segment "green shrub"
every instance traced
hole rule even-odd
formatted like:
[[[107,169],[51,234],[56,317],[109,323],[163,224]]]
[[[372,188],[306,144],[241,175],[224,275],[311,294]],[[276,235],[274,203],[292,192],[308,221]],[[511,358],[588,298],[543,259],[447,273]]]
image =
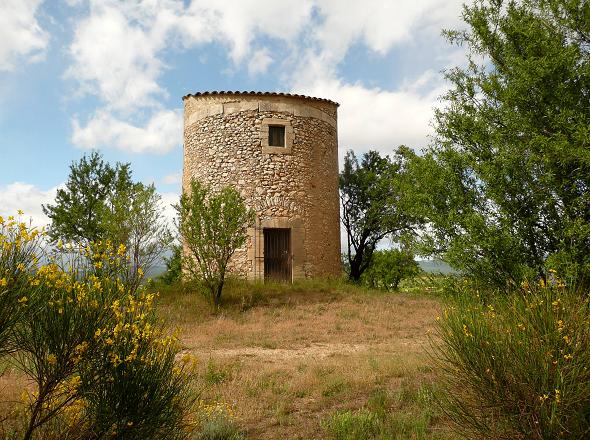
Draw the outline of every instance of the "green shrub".
[[[194,440],[241,440],[245,438],[238,428],[231,408],[222,403],[204,404],[203,402],[199,405],[198,420],[198,424],[199,428],[193,436]]]
[[[400,282],[404,279],[409,279],[414,277],[421,273],[421,269],[415,260],[413,254],[407,251],[394,249],[384,250],[374,252],[371,263],[367,270],[362,275],[361,280],[370,287],[386,290],[397,290]]]
[[[12,283],[12,276],[5,286],[9,295],[18,299],[19,315],[9,334],[14,348],[13,359],[16,366],[29,378],[35,389],[24,395],[24,426],[21,433],[23,440],[38,438],[131,439],[186,438],[185,421],[194,401],[183,365],[174,362],[179,349],[176,339],[163,330],[153,311],[154,295],[146,293],[126,277],[127,259],[124,246],[117,248],[107,242],[75,249],[71,247],[52,256],[46,256],[47,264],[38,267],[36,258],[23,272],[20,283]],[[23,249],[23,244],[4,242],[4,248]]]
[[[445,388],[441,402],[443,408],[465,435],[499,439],[525,438],[529,439],[586,438],[590,429],[590,312],[588,300],[572,293],[554,276],[554,282],[551,286],[523,284],[522,291],[494,297],[486,303],[467,289],[457,289],[457,298],[440,319],[438,329],[440,341],[435,350],[435,357],[444,374]]]
[[[381,423],[377,415],[365,409],[362,409],[355,412],[349,411],[340,411],[333,414],[322,422],[322,427],[330,438],[337,440],[355,440],[372,439],[377,437],[381,429]]]
[[[169,258],[163,257],[166,264],[166,271],[159,278],[164,284],[169,285],[180,281],[182,276],[182,246],[178,244],[172,246],[172,254]]]
[[[26,294],[28,287],[28,273],[38,260],[41,247],[41,231],[11,217],[5,219],[0,215],[0,358],[15,350],[11,335],[13,329],[27,309],[28,298]]]

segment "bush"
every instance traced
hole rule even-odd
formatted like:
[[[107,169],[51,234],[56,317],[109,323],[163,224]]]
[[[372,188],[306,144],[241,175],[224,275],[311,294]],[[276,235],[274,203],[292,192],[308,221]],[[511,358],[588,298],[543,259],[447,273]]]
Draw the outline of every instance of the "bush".
[[[412,253],[403,250],[393,249],[374,252],[372,262],[361,278],[364,283],[370,287],[387,290],[397,290],[400,282],[404,279],[412,278],[420,274],[421,270]]]
[[[42,235],[41,231],[11,217],[5,219],[0,215],[0,358],[14,350],[14,345],[11,339],[11,332],[27,309],[27,299],[26,292],[28,288],[28,273],[38,260]]]
[[[159,278],[163,283],[167,285],[171,285],[181,280],[182,274],[182,245],[172,245],[172,254],[169,258],[163,257],[166,264],[166,271]]]
[[[218,403],[206,404],[201,402],[199,406],[198,422],[199,428],[197,432],[193,437],[196,440],[241,440],[245,438],[239,429],[235,421],[231,408],[222,403]]]
[[[41,438],[130,439],[186,438],[185,420],[194,400],[183,365],[174,361],[179,348],[175,338],[162,328],[153,311],[154,295],[137,289],[133,282],[126,284],[127,258],[123,248],[117,249],[109,242],[61,251],[55,255],[42,257],[48,264],[38,266],[39,243],[26,227],[17,225],[18,235],[2,234],[3,287],[0,291],[0,298],[16,298],[15,313],[7,332],[15,365],[28,376],[35,389],[23,395],[25,424],[21,434],[23,439]],[[16,272],[11,272],[10,262],[19,261]],[[10,219],[7,228],[16,228]]]
[[[322,422],[322,427],[330,437],[339,440],[359,440],[375,438],[379,433],[381,429],[381,423],[379,418],[373,413],[365,409],[362,409],[355,412],[349,411],[343,411],[334,413],[328,418]]]
[[[438,331],[440,341],[435,350],[435,358],[444,373],[446,391],[440,394],[445,397],[441,402],[443,408],[464,434],[496,439],[526,438],[530,439],[585,438],[590,430],[590,312],[588,300],[572,293],[554,276],[552,286],[523,284],[523,291],[495,297],[486,304],[479,295],[475,296],[469,288],[456,289],[457,297],[453,305],[447,308],[439,322]]]

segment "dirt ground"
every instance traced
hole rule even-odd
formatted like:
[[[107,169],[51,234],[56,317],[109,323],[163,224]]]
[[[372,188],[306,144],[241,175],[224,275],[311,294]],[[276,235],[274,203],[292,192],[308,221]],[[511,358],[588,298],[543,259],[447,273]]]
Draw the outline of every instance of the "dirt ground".
[[[338,410],[362,408],[374,392],[381,390],[399,397],[409,390],[414,392],[429,388],[435,380],[427,354],[432,328],[440,308],[440,302],[432,297],[401,294],[353,294],[345,292],[316,292],[311,291],[279,294],[263,304],[238,313],[211,314],[197,322],[190,319],[191,307],[196,314],[198,307],[187,298],[177,298],[181,303],[163,305],[163,312],[177,322],[181,322],[184,350],[198,356],[202,396],[204,400],[224,403],[231,406],[240,425],[250,439],[303,438],[324,438],[321,422],[326,416]],[[413,402],[405,407],[399,398],[390,404],[412,417],[412,411],[423,411]],[[435,422],[431,429],[438,429]]]

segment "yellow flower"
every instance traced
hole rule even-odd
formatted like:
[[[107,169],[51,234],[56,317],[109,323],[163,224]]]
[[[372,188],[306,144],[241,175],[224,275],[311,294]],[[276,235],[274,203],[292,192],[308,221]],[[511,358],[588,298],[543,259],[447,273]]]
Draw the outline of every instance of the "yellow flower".
[[[569,361],[570,360],[574,357],[570,354],[566,354],[565,356],[564,354],[564,359]]]
[[[22,304],[27,302],[28,300],[29,299],[25,296],[22,297],[17,301]]]
[[[555,389],[555,400],[556,404],[559,404],[561,400],[560,390],[559,389]]]
[[[25,213],[20,209],[17,211],[18,215],[22,215]]]
[[[124,256],[126,253],[126,246],[124,244],[120,244],[118,248],[117,253],[120,256]]]
[[[6,278],[0,278],[0,287],[5,287],[7,285],[7,281]]]
[[[46,359],[47,359],[47,362],[51,365],[55,365],[57,363],[57,359],[55,355],[53,354],[49,354]]]

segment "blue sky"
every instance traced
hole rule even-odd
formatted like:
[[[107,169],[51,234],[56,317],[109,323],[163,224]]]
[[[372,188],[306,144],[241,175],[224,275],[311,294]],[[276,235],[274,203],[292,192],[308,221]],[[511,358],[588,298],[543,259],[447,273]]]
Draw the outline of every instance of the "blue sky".
[[[182,168],[182,95],[205,90],[250,90],[295,92],[339,101],[339,143],[342,157],[348,148],[360,152],[372,148],[388,153],[401,143],[419,149],[427,144],[434,107],[446,87],[441,71],[463,63],[466,56],[460,48],[450,46],[440,35],[441,28],[460,28],[461,1],[447,0],[131,0],[1,0],[0,9],[0,215],[12,214],[22,208],[38,225],[47,222],[41,211],[41,204],[53,201],[57,187],[67,181],[68,165],[93,148],[100,150],[109,162],[131,162],[135,179],[156,185],[166,204],[173,203],[180,192],[179,178]]]

